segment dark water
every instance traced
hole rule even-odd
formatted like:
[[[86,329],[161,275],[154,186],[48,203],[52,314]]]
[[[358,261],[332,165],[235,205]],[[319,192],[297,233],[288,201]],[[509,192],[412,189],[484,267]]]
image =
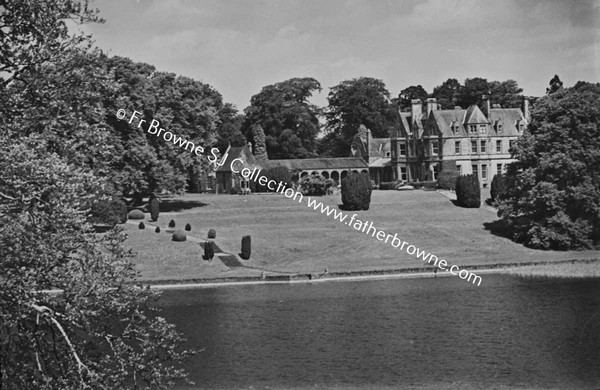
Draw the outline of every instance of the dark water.
[[[189,367],[197,388],[361,388],[476,389],[483,388],[510,389],[515,388],[600,389],[600,281],[534,281],[505,276],[486,275],[482,287],[473,286],[457,278],[369,281],[259,286],[238,286],[163,292],[164,316],[175,323],[188,337],[192,345],[203,349]]]

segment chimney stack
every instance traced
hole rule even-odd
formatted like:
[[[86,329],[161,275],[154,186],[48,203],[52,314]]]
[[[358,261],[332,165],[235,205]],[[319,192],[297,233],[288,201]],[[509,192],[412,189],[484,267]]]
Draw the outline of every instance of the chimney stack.
[[[420,99],[414,99],[412,100],[411,101],[411,120],[412,124],[414,124],[421,119],[422,113],[422,103]]]
[[[437,103],[436,98],[428,98],[426,104],[426,110],[427,114],[425,115],[429,116],[431,112],[432,111],[437,109]]]
[[[483,112],[485,116],[489,118],[490,112],[490,103],[489,96],[487,95],[482,95],[482,112]]]

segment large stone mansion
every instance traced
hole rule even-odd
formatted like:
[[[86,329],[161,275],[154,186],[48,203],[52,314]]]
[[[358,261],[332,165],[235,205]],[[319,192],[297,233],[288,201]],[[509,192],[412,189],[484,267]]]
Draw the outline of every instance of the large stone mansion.
[[[529,109],[528,100],[524,99],[522,109],[510,108],[490,107],[489,97],[483,95],[481,109],[475,104],[466,109],[458,107],[450,110],[439,110],[435,98],[428,98],[424,108],[420,100],[412,100],[411,112],[400,112],[400,125],[390,137],[391,147],[391,166],[395,178],[408,182],[419,181],[436,180],[441,169],[455,169],[461,174],[476,174],[482,187],[487,187],[495,174],[503,171],[508,163],[512,162],[509,149],[517,138],[522,135],[529,121]]]

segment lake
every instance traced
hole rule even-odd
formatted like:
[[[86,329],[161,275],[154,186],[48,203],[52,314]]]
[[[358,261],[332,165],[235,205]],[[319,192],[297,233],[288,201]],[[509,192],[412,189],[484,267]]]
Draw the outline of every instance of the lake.
[[[186,334],[191,345],[201,350],[188,367],[196,386],[181,388],[224,389],[286,389],[290,388],[381,389],[393,388],[412,389],[475,389],[484,388],[507,389],[600,389],[600,280],[559,281],[521,279],[513,276],[487,274],[479,288],[457,278],[399,279],[343,282],[234,286],[165,291],[161,300],[162,314]]]

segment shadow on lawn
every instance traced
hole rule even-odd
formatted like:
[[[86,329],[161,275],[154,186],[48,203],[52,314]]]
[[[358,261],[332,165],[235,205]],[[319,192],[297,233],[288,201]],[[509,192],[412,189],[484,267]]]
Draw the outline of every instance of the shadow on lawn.
[[[500,220],[498,220],[491,222],[487,222],[483,224],[485,230],[489,231],[493,234],[497,236],[509,239],[512,239],[512,234],[510,229],[508,225],[504,221]]]
[[[201,207],[207,206],[208,204],[199,201],[191,200],[183,200],[179,199],[175,200],[170,200],[162,200],[160,204],[160,212],[176,212]]]

